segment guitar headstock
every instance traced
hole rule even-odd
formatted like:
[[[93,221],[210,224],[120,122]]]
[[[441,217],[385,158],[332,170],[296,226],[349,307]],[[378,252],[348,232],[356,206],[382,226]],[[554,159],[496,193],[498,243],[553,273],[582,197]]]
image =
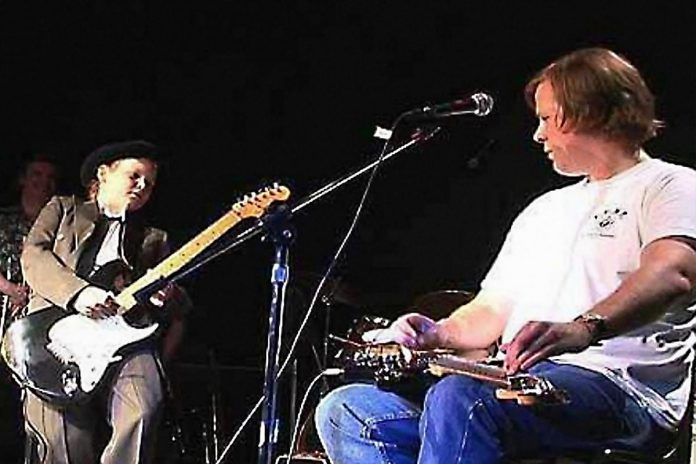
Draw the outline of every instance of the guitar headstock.
[[[243,198],[233,205],[232,210],[238,215],[240,219],[254,217],[258,218],[262,216],[273,202],[280,201],[284,201],[288,199],[290,195],[290,191],[288,187],[275,183],[271,186],[263,188],[256,192],[245,195]]]

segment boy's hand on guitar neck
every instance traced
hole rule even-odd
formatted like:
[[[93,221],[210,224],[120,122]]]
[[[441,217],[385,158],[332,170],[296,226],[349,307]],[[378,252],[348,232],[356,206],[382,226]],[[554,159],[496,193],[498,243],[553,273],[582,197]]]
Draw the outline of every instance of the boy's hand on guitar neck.
[[[112,293],[95,286],[87,286],[78,294],[73,304],[74,309],[85,316],[96,319],[103,319],[117,314],[118,309],[118,305],[115,301]]]
[[[150,297],[150,303],[157,308],[161,308],[181,290],[178,287],[172,283],[168,283],[165,287],[158,291]]]

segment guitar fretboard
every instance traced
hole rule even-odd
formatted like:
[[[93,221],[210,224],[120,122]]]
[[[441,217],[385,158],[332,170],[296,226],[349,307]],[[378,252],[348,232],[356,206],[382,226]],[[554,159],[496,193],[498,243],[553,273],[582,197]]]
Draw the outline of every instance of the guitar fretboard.
[[[161,279],[168,277],[188,263],[240,221],[240,217],[236,211],[231,210],[192,239],[152,269],[148,270],[144,275],[125,288],[115,299],[125,313],[137,304],[135,297],[137,292]]]
[[[161,262],[123,290],[115,299],[121,308],[120,312],[124,313],[136,306],[138,302],[135,297],[136,293],[158,281],[167,278],[187,264],[234,226],[243,219],[253,217],[260,217],[274,201],[283,201],[289,198],[290,190],[285,186],[274,184],[274,186],[263,189],[256,193],[245,196],[243,200],[237,203],[224,215],[193,238],[171,255]]]
[[[446,372],[463,374],[493,383],[502,387],[510,387],[510,382],[506,373],[502,367],[479,361],[473,361],[454,355],[444,355],[439,357],[434,361],[430,363],[430,369],[435,370],[439,369]]]

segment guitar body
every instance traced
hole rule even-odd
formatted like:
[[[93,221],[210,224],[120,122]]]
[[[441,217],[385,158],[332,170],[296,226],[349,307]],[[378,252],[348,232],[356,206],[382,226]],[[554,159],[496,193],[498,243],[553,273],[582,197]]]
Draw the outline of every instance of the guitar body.
[[[386,344],[367,344],[354,351],[350,358],[345,358],[343,366],[348,373],[352,369],[370,372],[379,387],[394,390],[399,383],[413,378],[424,371],[438,377],[449,375],[462,375],[480,380],[496,387],[496,398],[503,400],[514,400],[523,406],[540,405],[550,405],[567,403],[569,399],[565,391],[556,388],[547,379],[528,374],[507,375],[498,360],[487,358],[475,358],[459,356],[450,350],[411,350],[397,344],[390,343]]]
[[[121,360],[124,354],[142,344],[156,332],[158,325],[154,324],[140,328],[131,326],[122,315],[101,319],[93,319],[78,313],[70,313],[59,307],[50,307],[14,321],[9,327],[3,339],[2,356],[19,382],[43,399],[56,404],[65,405],[87,401],[100,386],[107,370]],[[91,279],[95,285],[105,286],[103,282],[110,281],[120,287],[127,279],[125,264],[114,261],[101,268]]]

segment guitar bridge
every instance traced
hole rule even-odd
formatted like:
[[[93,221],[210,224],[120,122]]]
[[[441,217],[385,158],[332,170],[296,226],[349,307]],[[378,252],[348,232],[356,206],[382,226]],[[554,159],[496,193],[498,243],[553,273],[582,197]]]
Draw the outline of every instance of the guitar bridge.
[[[538,377],[528,374],[518,374],[508,378],[510,386],[510,390],[514,391],[518,395],[543,398],[546,403],[561,404],[568,403],[569,399],[565,391],[559,390],[547,379],[542,377]]]

